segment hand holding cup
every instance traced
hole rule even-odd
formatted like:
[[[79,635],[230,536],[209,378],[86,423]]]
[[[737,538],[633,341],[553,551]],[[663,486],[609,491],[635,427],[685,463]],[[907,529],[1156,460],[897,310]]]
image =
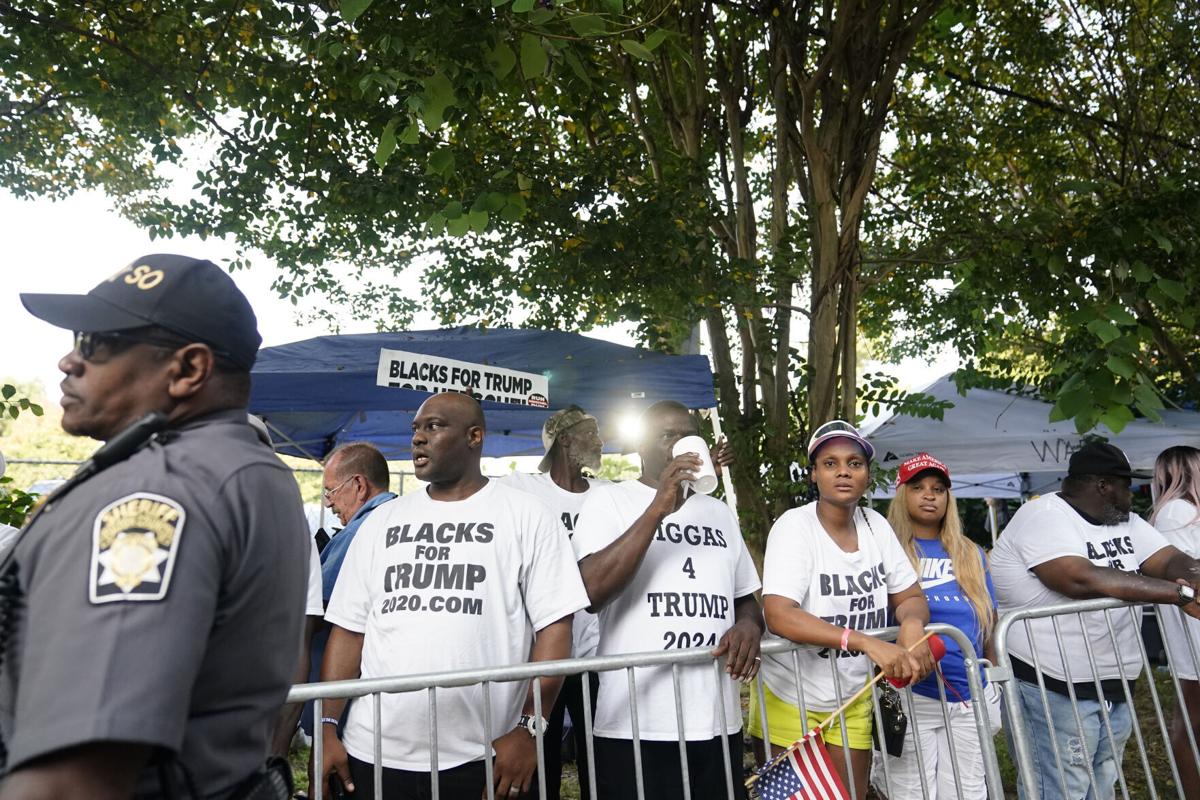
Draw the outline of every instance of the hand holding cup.
[[[701,464],[692,481],[684,481],[684,484],[696,492],[702,494],[711,494],[716,488],[718,484],[718,478],[712,462],[708,444],[699,436],[692,435],[680,438],[672,449],[672,456],[677,457],[686,453],[692,453],[700,459]]]

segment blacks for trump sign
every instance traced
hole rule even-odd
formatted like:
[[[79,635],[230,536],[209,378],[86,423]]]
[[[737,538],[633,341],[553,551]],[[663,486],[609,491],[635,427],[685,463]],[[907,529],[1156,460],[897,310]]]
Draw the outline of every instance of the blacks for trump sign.
[[[397,350],[381,349],[377,373],[377,385],[432,393],[453,392],[469,393],[479,400],[547,408],[549,404],[548,391],[548,379],[542,375],[480,364]]]

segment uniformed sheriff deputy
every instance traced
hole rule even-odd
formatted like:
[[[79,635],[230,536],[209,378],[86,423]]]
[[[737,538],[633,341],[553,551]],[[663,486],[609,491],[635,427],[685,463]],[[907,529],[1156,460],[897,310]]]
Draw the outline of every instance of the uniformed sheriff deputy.
[[[7,638],[0,667],[0,727],[7,758],[0,798],[237,798],[262,779],[269,738],[299,655],[310,544],[298,489],[290,472],[258,439],[246,421],[251,369],[261,340],[253,311],[228,274],[210,262],[176,255],[150,255],[134,261],[84,295],[21,294],[26,309],[48,323],[75,331],[74,348],[60,360],[64,430],[110,443],[151,411],[162,414],[161,430],[130,455],[49,500],[22,532],[3,573],[8,591],[0,620]]]

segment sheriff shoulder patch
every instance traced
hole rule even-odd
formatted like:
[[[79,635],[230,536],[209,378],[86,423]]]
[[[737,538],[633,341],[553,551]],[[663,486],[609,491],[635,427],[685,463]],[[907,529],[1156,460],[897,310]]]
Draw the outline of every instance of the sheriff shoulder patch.
[[[163,599],[167,594],[186,514],[182,506],[174,500],[159,495],[139,492],[125,496],[106,506],[95,519],[89,578],[89,601],[94,604],[127,601],[155,601]]]

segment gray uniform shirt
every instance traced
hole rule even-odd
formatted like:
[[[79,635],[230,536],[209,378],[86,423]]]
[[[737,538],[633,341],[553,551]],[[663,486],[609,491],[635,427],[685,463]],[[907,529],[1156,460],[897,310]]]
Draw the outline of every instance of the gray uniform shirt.
[[[16,559],[25,602],[0,673],[0,724],[11,770],[39,756],[89,741],[139,742],[177,753],[201,796],[220,796],[260,766],[266,756],[273,722],[284,700],[299,655],[310,549],[301,498],[290,470],[258,440],[242,409],[216,413],[186,423],[48,505],[17,544]],[[150,766],[140,778],[139,792],[157,792],[157,771]]]

